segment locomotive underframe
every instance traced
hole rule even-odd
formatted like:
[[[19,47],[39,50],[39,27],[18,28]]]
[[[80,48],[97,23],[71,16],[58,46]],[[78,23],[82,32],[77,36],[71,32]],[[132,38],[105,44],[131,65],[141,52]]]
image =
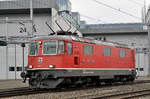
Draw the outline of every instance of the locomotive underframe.
[[[29,84],[30,88],[55,88],[57,87],[63,83],[68,83],[69,85],[69,81],[71,83],[76,83],[80,82],[81,83],[90,82],[94,82],[99,83],[103,81],[106,82],[108,81],[119,82],[125,81],[123,82],[130,81],[134,81],[134,80],[136,76],[136,71],[134,70],[115,70],[87,70],[75,69],[77,70],[71,69],[67,69],[69,70],[63,69],[52,69],[50,70],[27,70],[27,72],[26,77],[29,78]],[[83,80],[87,79],[86,80],[86,81]],[[87,80],[88,79],[90,80]]]

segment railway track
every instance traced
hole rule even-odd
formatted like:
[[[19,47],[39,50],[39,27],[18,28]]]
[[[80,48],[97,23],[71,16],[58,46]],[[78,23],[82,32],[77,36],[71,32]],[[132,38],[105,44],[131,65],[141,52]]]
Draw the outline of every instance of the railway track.
[[[150,89],[146,89],[144,90],[140,90],[131,92],[127,92],[123,93],[125,92],[120,93],[107,95],[94,94],[82,95],[77,97],[67,98],[70,99],[130,99],[139,98],[143,96],[147,96],[150,95]]]
[[[146,89],[144,90],[140,90],[131,92],[121,93],[116,94],[112,95],[108,95],[94,98],[91,99],[111,99],[109,98],[114,99],[129,99],[138,98],[144,96],[150,95],[150,89]]]
[[[8,97],[17,96],[29,94],[34,94],[35,92],[35,91],[28,88],[19,88],[17,89],[4,90],[2,91],[1,89],[0,93],[0,97]]]
[[[3,97],[11,97],[15,96],[28,95],[33,94],[46,93],[50,93],[63,92],[67,92],[81,90],[92,89],[93,88],[91,85],[90,87],[82,88],[73,88],[61,89],[57,89],[43,90],[33,90],[29,88],[24,87],[26,88],[13,89],[5,90],[0,90],[0,98]],[[127,85],[139,84],[146,83],[150,83],[150,81],[148,80],[146,81],[139,81],[132,83],[128,83],[124,85]],[[113,85],[107,85],[101,86],[101,88],[110,87],[117,86],[121,86],[125,84],[115,84]],[[85,97],[89,96],[89,97],[93,95],[91,94],[92,95],[82,96],[80,97]],[[95,99],[104,98],[103,97],[97,97],[99,98],[93,98]],[[70,99],[74,99],[79,97],[73,97]],[[105,97],[112,97],[110,96],[104,96],[105,99]],[[149,92],[150,94],[150,89]],[[148,90],[147,91],[148,93]]]

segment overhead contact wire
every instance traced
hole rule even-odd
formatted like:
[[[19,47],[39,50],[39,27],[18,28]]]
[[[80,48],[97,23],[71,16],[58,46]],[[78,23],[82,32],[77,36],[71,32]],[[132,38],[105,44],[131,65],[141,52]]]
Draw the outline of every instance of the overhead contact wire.
[[[96,0],[92,0],[95,2],[99,4],[112,9],[120,12],[129,16],[133,17],[137,19],[140,19],[141,21],[141,18],[133,15],[120,9],[118,9],[109,5],[106,4]]]

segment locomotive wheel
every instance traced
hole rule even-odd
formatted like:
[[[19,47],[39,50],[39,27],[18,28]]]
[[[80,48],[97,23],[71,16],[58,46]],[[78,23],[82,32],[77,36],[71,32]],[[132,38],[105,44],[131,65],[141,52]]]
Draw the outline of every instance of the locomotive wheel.
[[[125,77],[124,76],[121,80],[122,83],[125,84],[127,83],[127,78]]]

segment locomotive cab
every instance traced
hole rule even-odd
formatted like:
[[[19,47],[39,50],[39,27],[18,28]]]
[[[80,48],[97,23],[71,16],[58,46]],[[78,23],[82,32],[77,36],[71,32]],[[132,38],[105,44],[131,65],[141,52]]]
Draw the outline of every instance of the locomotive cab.
[[[62,74],[60,73],[57,74],[56,69],[61,68],[63,68],[65,54],[67,54],[67,52],[65,50],[65,40],[53,39],[46,39],[44,40],[34,40],[30,42],[29,47],[28,64],[27,69],[27,73],[21,73],[22,78],[24,78],[24,83],[26,80],[26,78],[29,78],[29,82],[30,88],[54,88],[60,83],[64,80],[62,79],[57,79],[57,75],[58,76]],[[47,83],[50,82],[52,83]]]
[[[54,68],[57,66],[59,66],[63,64],[59,61],[63,60],[58,56],[61,56],[65,54],[65,44],[63,40],[40,40],[38,41],[32,41],[29,46],[29,52],[28,61],[29,59],[28,64],[28,70],[33,69],[39,69],[44,67],[45,69]]]

